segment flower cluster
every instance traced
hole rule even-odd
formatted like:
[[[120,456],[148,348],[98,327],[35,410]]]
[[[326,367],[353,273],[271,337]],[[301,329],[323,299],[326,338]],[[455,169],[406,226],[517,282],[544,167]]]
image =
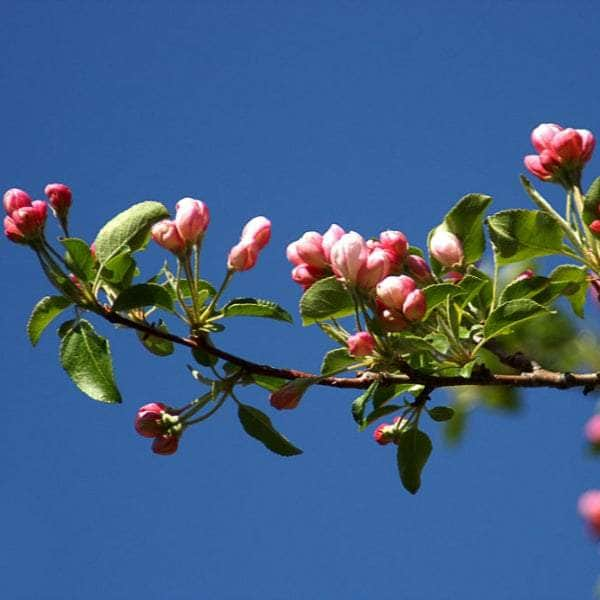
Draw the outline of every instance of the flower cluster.
[[[168,455],[174,454],[177,450],[180,438],[183,431],[183,425],[176,411],[162,403],[150,403],[141,407],[136,414],[134,426],[137,433],[143,437],[154,438],[152,449],[155,454]]]
[[[564,128],[559,125],[551,123],[542,123],[531,132],[531,142],[539,154],[529,155],[524,158],[524,164],[529,171],[542,180],[562,183],[568,186],[579,181],[582,168],[591,158],[595,145],[595,138],[590,131],[583,129]]]
[[[16,243],[28,244],[42,237],[47,217],[47,205],[45,201],[39,200],[32,201],[31,197],[24,190],[13,188],[5,192],[3,199],[3,204],[7,215],[4,219],[4,233],[9,240]],[[51,206],[54,206],[54,195],[49,195]],[[46,187],[47,192],[53,186],[63,184],[52,184]],[[62,186],[67,190],[67,186]]]

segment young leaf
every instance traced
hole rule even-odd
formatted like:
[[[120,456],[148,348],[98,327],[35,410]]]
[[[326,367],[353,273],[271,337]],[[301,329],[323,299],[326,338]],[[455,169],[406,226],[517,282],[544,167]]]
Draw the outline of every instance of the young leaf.
[[[32,346],[36,346],[43,332],[52,321],[68,307],[73,303],[62,296],[46,296],[39,301],[34,308],[29,318],[27,325],[27,333]]]
[[[110,403],[116,403],[121,402],[121,397],[114,380],[111,355],[108,341],[97,334],[90,323],[85,320],[80,320],[62,339],[60,347],[60,358],[62,366],[79,389],[93,399]]]
[[[584,318],[584,308],[586,300],[586,294],[588,285],[587,280],[587,272],[585,267],[580,267],[573,265],[560,265],[554,269],[550,275],[550,280],[554,283],[567,284],[561,291],[562,295],[566,296],[573,310],[578,317]]]
[[[157,284],[148,283],[146,284],[140,284],[127,288],[119,294],[113,305],[112,310],[116,312],[126,311],[147,306],[157,306],[165,309],[171,311],[173,310],[173,301],[171,296],[162,286]]]
[[[442,283],[438,284],[432,284],[422,289],[425,295],[427,310],[424,319],[427,319],[434,309],[445,301],[448,296],[452,297],[463,292],[457,285],[446,283]]]
[[[598,219],[598,207],[600,204],[600,176],[593,181],[584,198],[584,206],[583,219],[585,224],[588,225],[594,220]]]
[[[485,239],[483,225],[485,213],[492,200],[490,196],[479,194],[468,194],[459,200],[446,216],[444,222],[448,230],[458,236],[463,245],[464,259],[466,264],[474,263],[480,259],[485,249]]]
[[[138,331],[137,335],[144,347],[151,353],[157,356],[161,356],[162,357],[171,355],[174,351],[174,344],[169,340],[155,336],[145,332]],[[168,333],[168,328],[161,319],[154,327],[163,332]]]
[[[153,224],[169,216],[167,209],[160,202],[150,201],[145,201],[132,206],[112,219],[101,229],[96,238],[95,243],[96,257],[100,264],[104,265],[113,257],[121,253],[128,248],[132,252],[143,248],[147,241],[150,229]]]
[[[240,403],[238,406],[238,417],[245,431],[250,435],[262,443],[271,451],[282,456],[290,456],[302,454],[302,450],[293,445],[290,441],[276,430],[275,430],[269,417],[261,411],[251,406]]]
[[[339,371],[344,368],[360,362],[360,358],[350,356],[346,348],[339,348],[329,351],[324,358],[321,367],[321,373],[326,374]]]
[[[102,279],[110,283],[112,287],[117,287],[120,289],[124,289],[130,286],[132,280],[135,275],[137,266],[128,249],[112,258],[102,267],[101,272]]]
[[[543,306],[532,300],[526,299],[518,299],[502,303],[491,313],[486,322],[483,331],[485,339],[488,340],[511,332],[514,326],[534,318],[542,316],[551,312]]]
[[[288,380],[263,375],[253,374],[252,378],[256,384],[265,389],[269,391],[276,391],[280,389],[285,386],[288,382]]]
[[[351,296],[341,283],[333,277],[330,277],[316,282],[305,292],[300,301],[300,311],[302,318],[302,324],[306,326],[314,323],[332,318],[337,318],[349,315],[354,312],[354,304]]]
[[[402,408],[401,406],[397,405],[385,405],[375,409],[365,417],[364,423],[362,427],[361,426],[361,431],[365,429],[372,423],[381,418],[388,415],[396,412]]]
[[[562,247],[563,231],[554,219],[544,212],[537,210],[514,209],[499,212],[489,217],[488,222],[491,239],[497,249],[499,264],[507,264],[522,261],[541,256],[560,253]]]
[[[227,303],[222,310],[225,317],[242,316],[248,316],[269,318],[286,322],[293,323],[291,315],[283,308],[274,302],[267,300],[251,298],[236,298]]]
[[[85,241],[77,238],[63,238],[60,241],[67,251],[65,261],[68,265],[71,271],[78,277],[84,281],[88,282],[93,279],[95,272],[95,263],[88,245]]]
[[[443,406],[436,406],[428,411],[429,416],[435,421],[442,422],[452,419],[455,411],[451,408]]]
[[[533,277],[517,281],[513,281],[507,284],[502,293],[499,300],[500,304],[511,300],[515,300],[523,298],[528,298],[532,299],[549,287],[550,283],[549,278],[538,276],[533,276]]]
[[[192,349],[192,354],[195,360],[200,364],[206,367],[210,367],[215,365],[218,361],[218,357],[214,356],[215,355],[209,353],[201,347],[196,347]]]
[[[351,409],[352,415],[355,422],[362,426],[364,425],[364,415],[367,404],[379,386],[379,382],[377,380],[371,384],[367,390],[353,401]]]
[[[400,477],[403,485],[411,494],[415,494],[421,486],[421,473],[432,451],[432,444],[427,434],[415,428],[411,428],[401,433],[398,439],[397,461]]]

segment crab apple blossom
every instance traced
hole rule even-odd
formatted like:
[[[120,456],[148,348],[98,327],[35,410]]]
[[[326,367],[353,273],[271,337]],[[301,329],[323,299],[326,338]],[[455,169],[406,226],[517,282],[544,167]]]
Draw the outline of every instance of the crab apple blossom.
[[[390,270],[390,261],[388,253],[383,248],[376,248],[369,252],[366,261],[359,271],[356,280],[356,285],[361,288],[368,290],[373,288],[383,279],[387,276]]]
[[[304,232],[301,238],[289,245],[286,252],[288,260],[294,265],[303,264],[307,264],[314,267],[320,268],[324,268],[328,266],[328,262],[325,256],[322,243],[323,239],[322,235],[315,231]]]
[[[6,216],[3,223],[4,225],[4,233],[7,238],[14,243],[27,244],[27,240],[26,238],[10,216]]]
[[[331,264],[333,271],[337,278],[342,280],[351,285],[355,285],[361,270],[366,263],[369,255],[369,250],[362,236],[355,232],[350,232],[341,236],[331,249]]]
[[[346,233],[344,229],[340,226],[336,224],[332,224],[327,231],[323,234],[322,239],[322,245],[323,253],[327,262],[330,263],[331,258],[331,249],[336,242]]]
[[[417,289],[409,293],[403,304],[402,311],[404,316],[410,321],[418,321],[422,319],[426,312],[426,298],[424,293],[421,289]]]
[[[45,201],[35,200],[30,206],[26,206],[13,210],[9,218],[25,240],[29,241],[39,238],[43,233],[44,228],[47,216],[47,205]],[[5,219],[5,230],[7,223]],[[8,228],[12,231],[12,227]]]
[[[326,272],[321,269],[302,263],[292,269],[292,280],[301,285],[306,290],[318,280],[325,276]]]
[[[165,219],[153,225],[151,231],[151,235],[153,240],[162,247],[178,256],[185,254],[187,247],[185,241],[181,236],[175,222],[167,219]]]
[[[387,423],[382,423],[374,430],[373,437],[376,442],[380,445],[387,445],[393,441],[393,426]]]
[[[596,537],[600,537],[600,490],[589,490],[581,495],[578,501],[578,512],[586,522],[591,533]]]
[[[355,357],[372,355],[376,347],[375,340],[369,332],[361,331],[350,336],[347,340],[347,345],[349,354]]]
[[[3,203],[6,213],[10,216],[12,212],[20,208],[32,206],[32,201],[29,195],[24,190],[17,188],[11,188],[4,193],[3,198]]]
[[[382,246],[394,253],[398,262],[402,262],[406,254],[408,246],[408,239],[401,231],[388,230],[381,233],[379,239]]]
[[[263,216],[258,216],[251,219],[244,227],[241,235],[241,239],[246,239],[254,242],[258,246],[259,250],[264,248],[269,243],[271,236],[271,222]]]
[[[591,444],[596,445],[600,445],[600,414],[596,414],[590,418],[587,422],[585,426],[585,434],[586,438]]]
[[[48,201],[58,219],[65,219],[72,203],[72,193],[70,188],[64,184],[58,183],[53,183],[45,186],[44,193],[48,197]]]
[[[404,303],[409,294],[416,289],[416,283],[411,277],[404,275],[398,276],[388,276],[377,284],[376,291],[377,298],[388,308],[399,312],[403,310]]]
[[[254,267],[257,261],[260,249],[257,243],[248,239],[244,239],[231,248],[228,257],[227,266],[229,270],[239,272],[246,271]]]
[[[179,441],[180,436],[175,434],[170,434],[166,434],[160,435],[155,438],[152,444],[152,450],[155,454],[164,455],[171,455],[175,453],[178,449]]]
[[[191,198],[187,197],[178,201],[176,205],[176,215],[174,221],[181,238],[187,245],[193,245],[197,244],[204,234],[210,222],[210,215],[209,210],[204,202]]]
[[[140,436],[151,438],[162,435],[165,431],[165,425],[163,421],[163,415],[167,414],[171,414],[172,409],[163,403],[158,402],[154,402],[145,405],[139,408],[136,415],[134,425],[136,431]]]
[[[447,231],[438,228],[432,236],[429,242],[429,247],[431,254],[442,266],[450,268],[461,266],[464,258],[463,247],[461,241],[454,233]]]
[[[414,279],[420,282],[429,283],[432,279],[431,270],[425,259],[417,255],[412,254],[407,256],[404,262],[407,270]]]

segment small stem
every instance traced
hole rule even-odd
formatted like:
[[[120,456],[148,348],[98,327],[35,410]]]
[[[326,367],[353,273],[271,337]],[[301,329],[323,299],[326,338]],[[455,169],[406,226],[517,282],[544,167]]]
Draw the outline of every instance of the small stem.
[[[199,310],[197,294],[196,285],[190,262],[190,257],[188,254],[182,262],[186,275],[192,298],[193,312],[193,317],[192,326],[197,324],[199,320],[200,310]]]
[[[499,267],[497,251],[495,246],[492,242],[493,260],[494,264],[493,269],[493,278],[492,297],[490,309],[490,312],[494,310],[497,300],[497,294],[499,274]]]
[[[363,328],[360,320],[358,299],[356,293],[357,292],[353,289],[352,288],[351,293],[354,305],[354,309],[355,321],[357,329],[357,331],[363,331]]]
[[[49,244],[45,238],[43,238],[42,242],[45,248],[50,251],[55,258],[57,258],[60,263],[68,270],[69,270],[69,268],[62,256]]]
[[[186,425],[192,425],[203,421],[207,419],[215,413],[223,404],[227,398],[230,392],[226,391],[221,395],[221,397],[213,408],[203,415],[197,418],[192,420],[186,421]]]
[[[228,285],[233,276],[235,272],[234,270],[230,270],[228,269],[224,278],[217,292],[213,298],[210,303],[200,316],[200,323],[204,322],[211,314],[218,301]]]
[[[175,290],[176,296],[180,304],[186,315],[189,322],[193,321],[192,320],[192,316],[189,309],[188,305],[186,304],[180,289],[181,263],[177,259],[177,265],[175,277]]]

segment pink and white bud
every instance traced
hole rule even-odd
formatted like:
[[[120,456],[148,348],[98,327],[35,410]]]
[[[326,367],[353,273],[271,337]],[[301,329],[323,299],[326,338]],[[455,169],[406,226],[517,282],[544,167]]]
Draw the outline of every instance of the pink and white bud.
[[[396,260],[400,262],[404,259],[408,246],[408,241],[405,235],[399,231],[389,230],[381,233],[379,240],[383,247],[393,252],[397,256]]]
[[[3,198],[3,203],[6,213],[10,216],[12,212],[20,208],[28,207],[32,205],[32,201],[29,195],[24,190],[16,188],[11,188],[4,193]]]
[[[591,444],[596,445],[600,445],[600,414],[596,414],[590,418],[587,422],[585,426],[585,435],[587,439]]]
[[[181,236],[175,222],[170,220],[165,219],[154,224],[151,230],[151,234],[152,238],[157,244],[176,255],[181,256],[185,254],[187,250],[186,243]]]
[[[328,266],[328,262],[325,256],[322,244],[323,237],[318,232],[312,231],[304,233],[300,239],[288,246],[288,259],[294,264],[299,264],[304,263],[319,268],[324,268]],[[298,260],[301,262],[294,262]]]
[[[535,276],[535,272],[531,269],[526,269],[517,276],[514,280],[515,282],[530,279],[534,277]]]
[[[427,283],[433,280],[432,279],[431,270],[425,259],[417,255],[408,255],[405,260],[405,264],[413,278],[420,282]]]
[[[373,355],[376,345],[375,340],[369,332],[361,331],[350,336],[347,340],[347,346],[349,354],[356,357]]]
[[[600,235],[600,220],[594,220],[589,224],[589,228],[595,236],[596,235]]]
[[[444,280],[450,283],[457,284],[464,278],[464,274],[457,271],[451,271],[447,273],[446,273],[443,278]]]
[[[571,128],[567,128],[555,134],[551,141],[549,150],[554,151],[559,158],[561,163],[581,162],[583,146],[583,140],[577,130]]]
[[[72,193],[69,187],[61,183],[47,184],[43,192],[48,198],[49,203],[58,219],[65,219],[72,203]]]
[[[254,267],[257,261],[259,252],[259,247],[254,241],[247,239],[242,239],[239,243],[232,247],[228,256],[227,267],[229,270],[239,272],[246,271]]]
[[[24,237],[28,240],[32,240],[41,236],[43,232],[47,216],[47,206],[46,202],[39,200],[35,200],[31,205],[16,209],[11,214],[11,219]]]
[[[187,197],[178,201],[176,205],[176,210],[175,223],[181,239],[190,246],[196,244],[203,236],[210,222],[210,215],[209,210],[204,202],[191,198]]]
[[[532,144],[537,151],[541,153],[543,151],[551,147],[551,143],[555,135],[564,129],[559,125],[551,123],[544,123],[537,126],[531,133],[531,140]]]
[[[390,259],[387,251],[382,248],[376,248],[368,253],[366,262],[360,270],[358,274],[356,282],[357,286],[368,290],[373,288],[390,273]]]
[[[422,320],[426,312],[426,298],[424,293],[421,289],[417,289],[410,293],[409,293],[403,305],[403,315],[410,321],[417,321]]]
[[[380,445],[386,445],[392,442],[394,436],[395,430],[394,426],[387,423],[381,423],[374,431],[373,436],[375,441]]]
[[[541,156],[537,155],[527,155],[524,159],[524,164],[527,169],[534,175],[540,179],[544,181],[550,181],[553,177],[552,171],[543,166],[541,160]]]
[[[305,290],[312,286],[316,281],[324,277],[326,273],[320,269],[303,263],[296,266],[292,271],[292,280],[301,285]]]
[[[7,238],[14,243],[24,244],[28,243],[26,238],[10,216],[7,215],[4,219],[4,233]]]
[[[162,419],[163,415],[171,409],[162,403],[150,403],[141,407],[136,414],[134,425],[136,432],[141,436],[150,438],[162,435],[165,431],[165,426]]]
[[[411,277],[404,275],[398,276],[388,276],[379,283],[376,288],[376,293],[377,297],[385,307],[399,312],[402,311],[404,303],[410,293],[416,289],[416,283]]]
[[[463,248],[460,239],[454,233],[447,231],[438,228],[431,237],[429,245],[431,255],[444,267],[454,267],[461,266],[464,258]]]
[[[271,237],[271,222],[263,216],[257,216],[250,220],[244,227],[241,235],[241,239],[247,239],[253,241],[258,246],[259,250],[263,249],[268,243]]]
[[[600,537],[600,490],[589,490],[580,496],[578,503],[578,512],[586,522],[591,533],[596,537]]]
[[[584,162],[588,162],[590,159],[595,148],[595,137],[589,130],[581,129],[576,130],[582,138],[582,145],[581,160]]]
[[[323,253],[327,262],[330,263],[331,249],[336,242],[345,234],[345,230],[337,224],[332,224],[322,237],[322,245]]]
[[[164,455],[172,455],[177,451],[180,437],[179,435],[167,434],[156,437],[152,445],[152,450],[155,454]]]
[[[357,232],[349,232],[341,237],[332,247],[330,255],[332,269],[337,278],[351,285],[356,284],[360,272],[367,262],[369,251],[364,239]]]

